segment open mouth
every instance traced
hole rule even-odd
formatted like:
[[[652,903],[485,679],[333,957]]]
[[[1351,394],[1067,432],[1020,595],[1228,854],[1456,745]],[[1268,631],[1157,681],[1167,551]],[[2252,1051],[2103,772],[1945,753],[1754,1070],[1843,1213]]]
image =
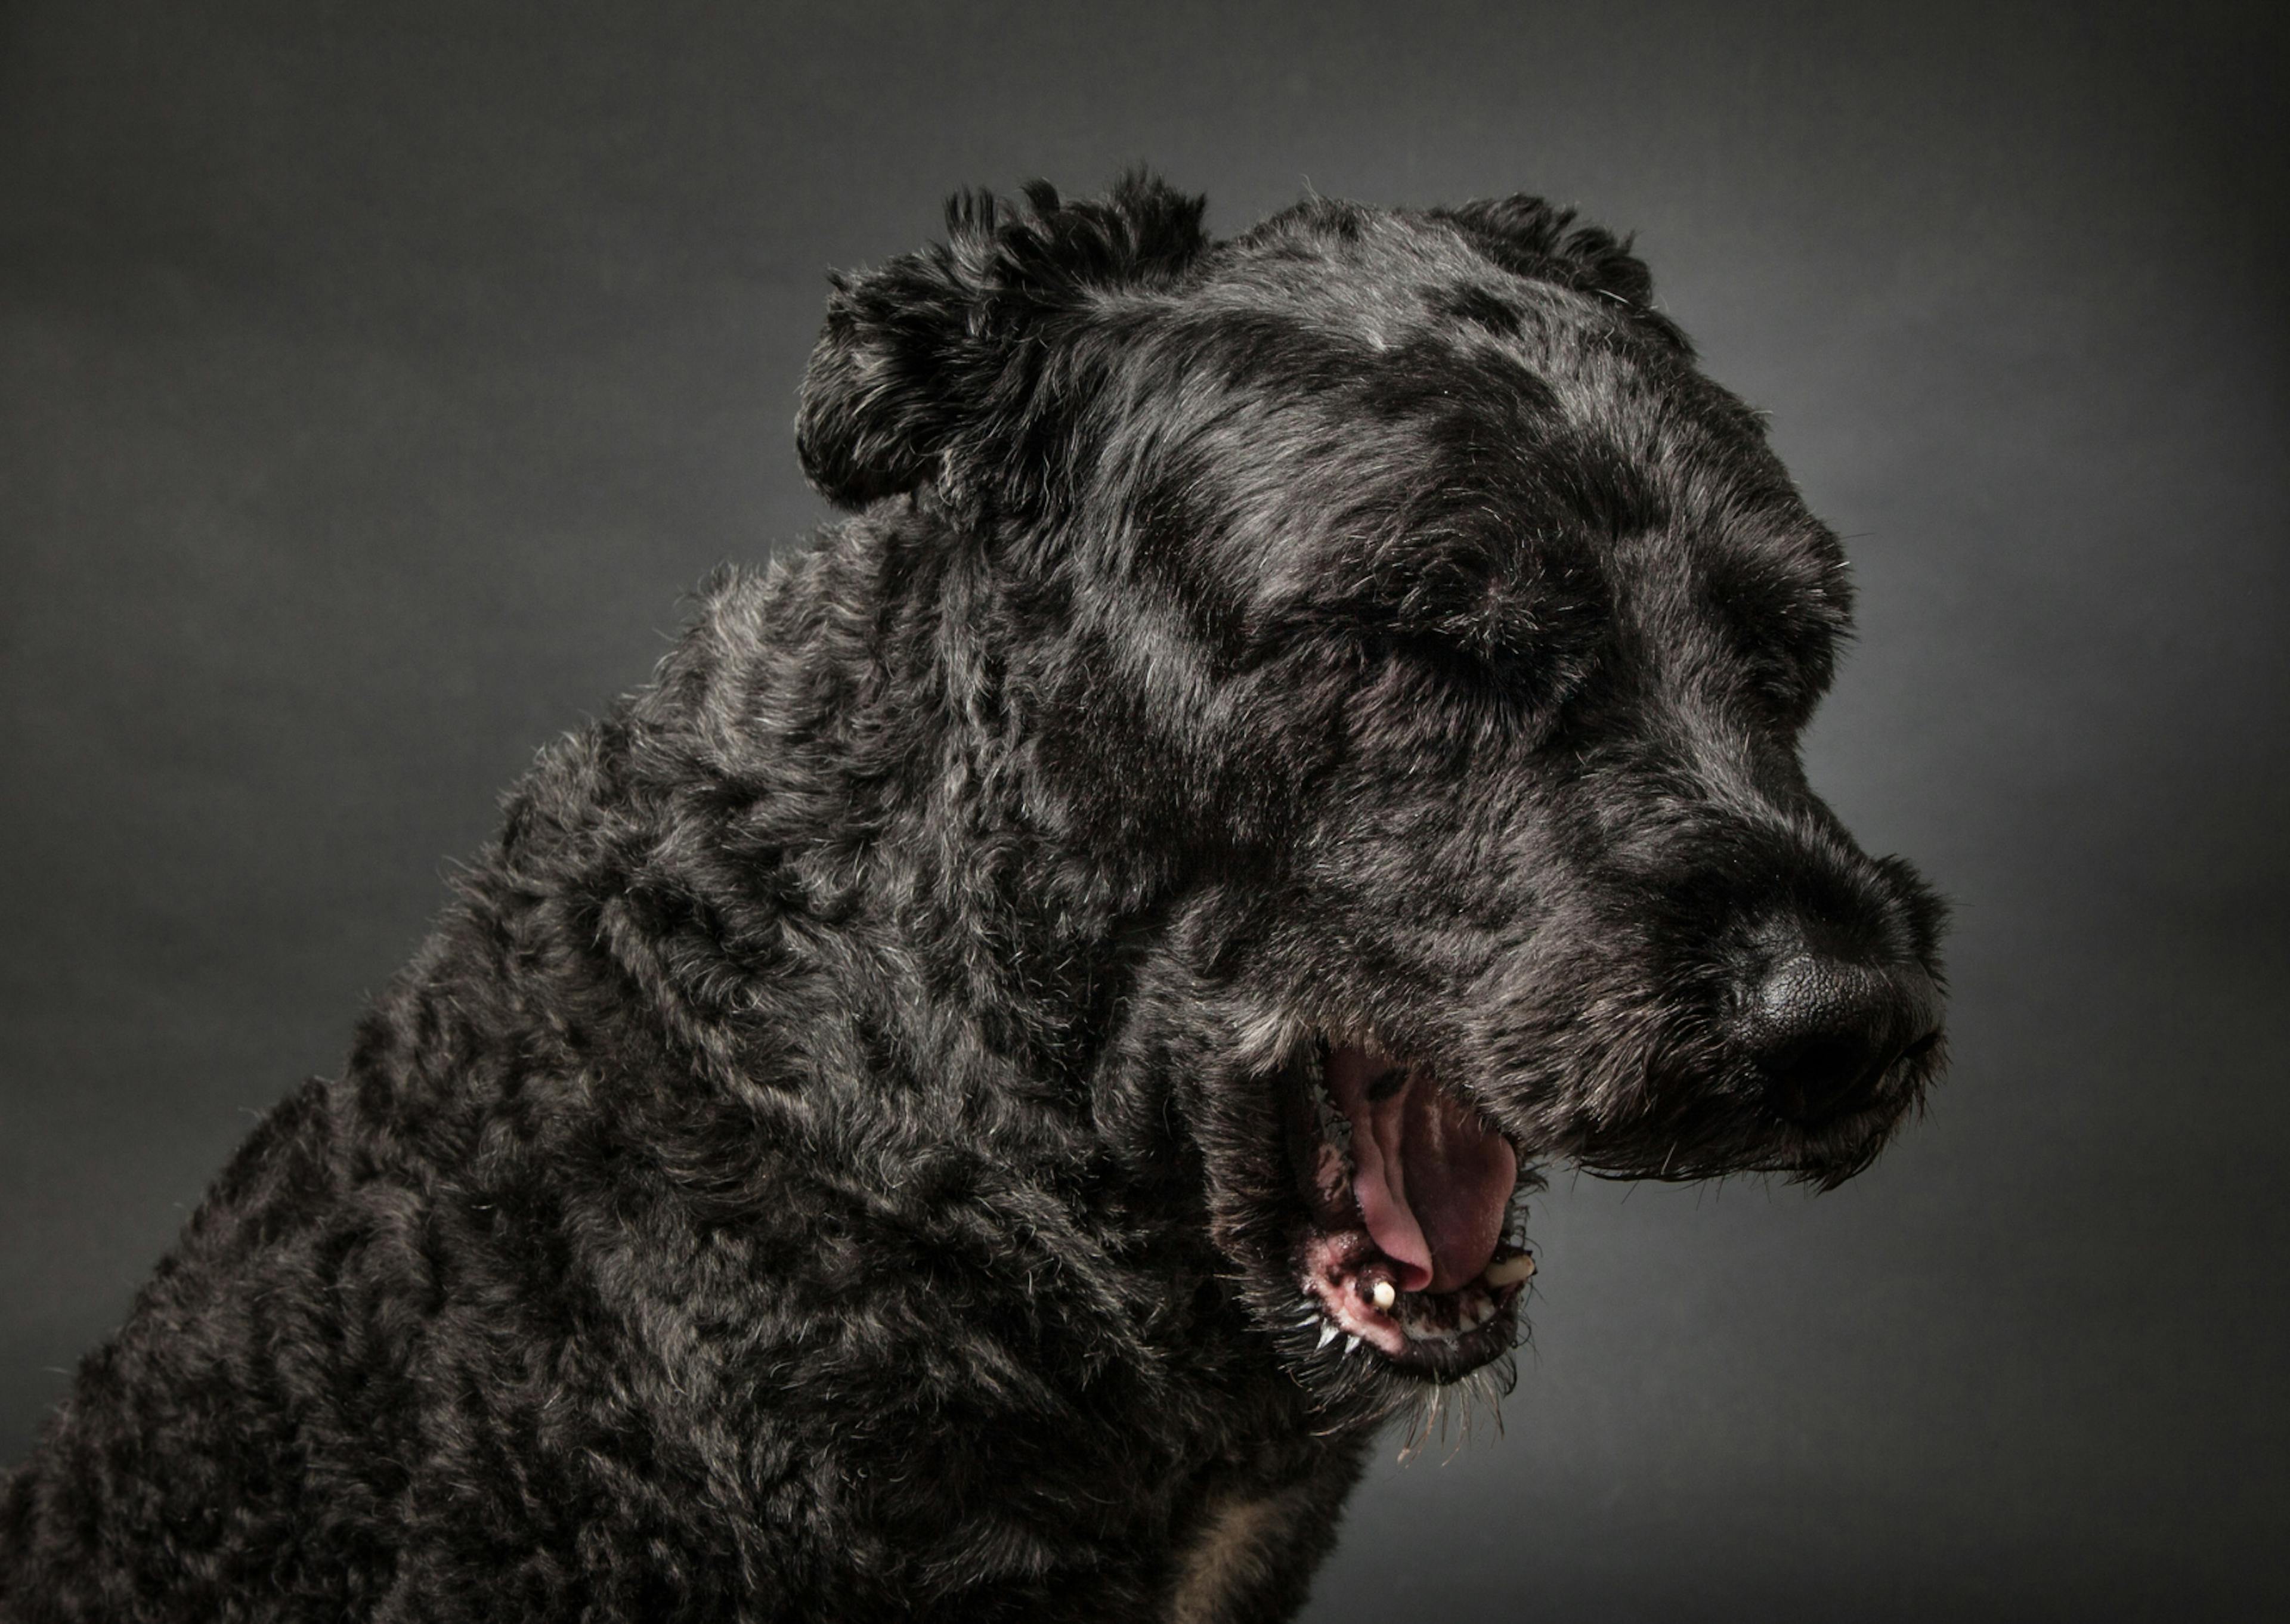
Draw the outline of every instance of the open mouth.
[[[1513,1306],[1535,1269],[1533,1256],[1509,1236],[1520,1170],[1517,1150],[1472,1104],[1438,1083],[1427,1068],[1389,1054],[1368,1040],[1320,1044],[1291,1069],[1287,1115],[1291,1154],[1309,1220],[1296,1255],[1301,1283],[1320,1321],[1322,1348],[1344,1337],[1343,1354],[1368,1347],[1395,1363],[1434,1378],[1462,1374],[1507,1350],[1513,1341]]]

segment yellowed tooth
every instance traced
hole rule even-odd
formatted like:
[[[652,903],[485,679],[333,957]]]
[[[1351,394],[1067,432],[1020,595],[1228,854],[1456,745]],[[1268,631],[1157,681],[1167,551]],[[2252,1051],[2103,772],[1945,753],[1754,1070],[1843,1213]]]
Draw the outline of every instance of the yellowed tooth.
[[[1530,1253],[1522,1252],[1490,1263],[1483,1273],[1482,1279],[1488,1286],[1499,1288],[1530,1278],[1536,1271],[1536,1261]]]
[[[1388,1311],[1392,1308],[1397,1300],[1397,1290],[1389,1280],[1382,1280],[1376,1283],[1371,1293],[1373,1301],[1378,1309]]]

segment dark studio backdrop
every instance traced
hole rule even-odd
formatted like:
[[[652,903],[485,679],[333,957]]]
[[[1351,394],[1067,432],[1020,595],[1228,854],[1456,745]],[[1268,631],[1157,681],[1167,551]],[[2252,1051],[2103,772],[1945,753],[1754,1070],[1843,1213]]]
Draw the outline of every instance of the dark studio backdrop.
[[[305,1074],[335,1069],[360,1003],[404,960],[532,749],[643,678],[709,566],[797,541],[823,516],[794,462],[789,420],[830,267],[876,261],[934,236],[944,193],[1040,175],[1087,192],[1140,159],[1211,197],[1212,228],[1231,232],[1312,189],[1413,204],[1536,189],[1630,230],[1713,373],[1761,406],[1814,507],[1847,537],[1862,594],[1861,640],[1812,737],[1813,775],[1870,850],[1909,853],[1954,898],[1952,1079],[1889,1157],[1843,1191],[1612,1186],[1560,1172],[1532,1221],[1544,1268],[1506,1436],[1377,1468],[1317,1588],[1310,1619],[2087,1619],[2256,1617],[2287,1604],[2290,886],[2284,254],[2285,30],[2263,8],[1604,5],[1084,7],[18,0],[0,11],[0,1460],[12,1461],[253,1117]]]

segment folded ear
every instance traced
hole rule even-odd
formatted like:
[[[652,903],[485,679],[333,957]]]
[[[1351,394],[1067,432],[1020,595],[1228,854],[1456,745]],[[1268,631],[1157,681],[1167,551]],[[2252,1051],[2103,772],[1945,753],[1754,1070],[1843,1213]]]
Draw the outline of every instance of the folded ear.
[[[1141,172],[1125,178],[1106,199],[1065,204],[1045,181],[1025,187],[1023,205],[1007,204],[983,192],[958,193],[947,205],[948,240],[869,271],[833,276],[826,322],[802,385],[797,427],[798,452],[808,478],[829,500],[851,508],[935,481],[954,495],[978,483],[982,460],[1017,449],[1040,405],[1037,385],[1061,316],[1084,308],[1097,289],[1173,281],[1208,244],[1200,225],[1204,204]]]
[[[1629,242],[1594,225],[1577,225],[1575,212],[1521,193],[1503,199],[1477,200],[1458,206],[1429,211],[1429,217],[1457,226],[1481,252],[1508,271],[1612,299],[1645,317],[1683,348],[1683,334],[1652,308],[1653,282],[1646,266],[1632,253]]]

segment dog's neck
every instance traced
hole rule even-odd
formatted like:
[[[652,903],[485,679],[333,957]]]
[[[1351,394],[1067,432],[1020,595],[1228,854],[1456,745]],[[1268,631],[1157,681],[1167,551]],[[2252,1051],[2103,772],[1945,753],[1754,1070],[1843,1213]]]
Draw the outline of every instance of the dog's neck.
[[[1092,1067],[1128,972],[1124,957],[1165,890],[1140,864],[1124,864],[1034,754],[1029,673],[1012,671],[999,635],[1037,609],[1017,602],[984,549],[904,498],[829,530],[812,550],[777,563],[764,579],[726,575],[710,588],[701,617],[636,707],[705,764],[734,869],[724,873],[814,941],[877,956],[901,996],[876,1016],[914,1026],[917,1050],[944,1052],[949,1018],[975,1028],[980,1042],[1041,1077],[1061,1073],[1077,1083]]]

